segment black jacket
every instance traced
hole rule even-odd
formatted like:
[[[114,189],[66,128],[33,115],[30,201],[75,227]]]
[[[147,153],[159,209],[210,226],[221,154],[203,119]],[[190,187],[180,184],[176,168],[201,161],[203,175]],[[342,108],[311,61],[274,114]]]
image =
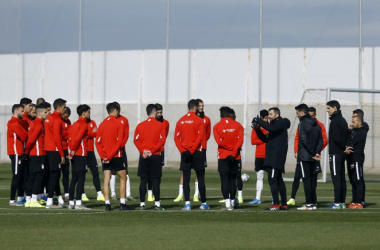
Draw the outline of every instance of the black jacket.
[[[363,164],[364,164],[365,159],[365,155],[364,151],[366,142],[367,134],[369,130],[369,129],[368,125],[363,124],[363,127],[359,128],[355,128],[350,131],[350,134],[347,141],[347,146],[353,147],[353,153],[349,154],[347,158],[348,162],[357,162],[362,165]]]
[[[330,121],[329,138],[329,154],[335,154],[345,156],[345,153],[344,153],[348,136],[348,125],[346,121],[342,116],[341,112],[340,110],[333,113],[330,118],[331,122]]]
[[[300,118],[300,122],[298,126],[299,133],[298,152],[298,156],[297,161],[314,161],[313,157],[317,154],[320,154],[323,146],[323,140],[321,134],[321,128],[318,124],[314,118],[313,118],[308,114]]]
[[[268,123],[259,118],[256,119],[256,123],[263,128],[268,131],[268,135],[264,135],[259,128],[254,128],[260,140],[266,143],[266,155],[265,160],[263,165],[266,167],[270,167],[275,168],[279,170],[284,173],[285,171],[285,165],[288,148],[288,136],[287,129],[290,128],[290,121],[286,118],[279,117],[269,123]]]

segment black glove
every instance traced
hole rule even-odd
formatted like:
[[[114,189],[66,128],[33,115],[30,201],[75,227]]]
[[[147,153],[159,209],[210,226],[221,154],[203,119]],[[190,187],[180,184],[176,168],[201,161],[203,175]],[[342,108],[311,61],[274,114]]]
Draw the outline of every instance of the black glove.
[[[259,127],[259,125],[257,123],[258,118],[259,120],[259,116],[258,116],[254,118],[253,119],[251,123],[251,127],[254,129],[258,129]]]
[[[24,161],[22,160],[27,160],[28,159],[28,155],[26,154],[24,154],[20,156],[19,159],[19,160]]]
[[[188,151],[183,152],[181,155],[182,158],[187,161],[188,160],[190,159],[192,154],[191,153],[191,152],[187,150]]]
[[[229,164],[230,164],[234,163],[235,159],[232,155],[229,155],[226,159]]]

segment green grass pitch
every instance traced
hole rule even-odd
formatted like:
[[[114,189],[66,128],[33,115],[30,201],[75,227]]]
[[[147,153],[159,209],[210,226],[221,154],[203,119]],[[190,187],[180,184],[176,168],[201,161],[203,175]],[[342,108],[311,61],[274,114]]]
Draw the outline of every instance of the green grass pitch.
[[[219,211],[224,204],[219,202],[221,196],[219,175],[216,170],[207,170],[206,175],[207,196],[211,211],[199,211],[200,203],[192,202],[192,211],[180,211],[185,202],[174,203],[173,199],[178,195],[178,184],[180,173],[177,169],[165,169],[161,187],[162,205],[167,211],[153,211],[154,203],[147,202],[147,211],[119,211],[105,212],[103,202],[96,202],[96,193],[93,186],[91,173],[87,173],[86,192],[91,201],[86,204],[92,211],[77,211],[65,209],[51,210],[9,206],[9,189],[11,177],[10,164],[0,164],[0,249],[171,249],[369,249],[380,249],[380,207],[378,201],[380,197],[380,184],[376,182],[367,182],[366,202],[367,208],[360,210],[333,210],[298,211],[294,208],[288,211],[263,211],[270,205],[271,199],[268,184],[264,182],[262,204],[253,206],[247,203],[254,198],[256,177],[255,172],[243,171],[251,176],[250,181],[244,183],[244,202],[238,209],[228,212]],[[331,204],[333,194],[332,183],[318,183],[319,208]],[[136,174],[136,168],[130,168],[132,195],[138,197],[139,180]],[[300,207],[304,201],[303,187],[301,182],[296,202]],[[193,195],[195,174],[192,173],[191,191]],[[347,202],[349,202],[351,189],[348,182]],[[140,202],[136,201],[128,204],[138,208]],[[287,192],[290,196],[291,182],[287,182]],[[113,207],[117,206],[119,202],[113,202]]]

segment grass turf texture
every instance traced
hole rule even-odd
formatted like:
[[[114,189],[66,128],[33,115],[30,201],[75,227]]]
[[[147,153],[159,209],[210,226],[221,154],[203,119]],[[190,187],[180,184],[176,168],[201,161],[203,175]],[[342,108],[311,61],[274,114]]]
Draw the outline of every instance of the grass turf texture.
[[[255,172],[243,171],[251,176],[250,181],[244,183],[244,203],[237,209],[231,212],[220,212],[225,203],[218,203],[221,198],[220,183],[217,171],[207,170],[206,175],[207,195],[211,211],[199,211],[200,202],[192,202],[192,211],[180,211],[185,202],[174,203],[173,199],[178,195],[178,184],[180,173],[177,169],[165,169],[161,187],[162,205],[167,211],[153,211],[154,202],[146,202],[148,211],[133,211],[123,212],[116,210],[105,213],[103,202],[96,202],[96,193],[92,185],[92,174],[87,172],[86,192],[91,201],[85,204],[94,210],[88,211],[77,211],[65,209],[51,210],[9,206],[9,189],[11,177],[9,164],[1,164],[0,169],[0,201],[1,249],[25,249],[34,246],[40,249],[102,249],[121,248],[144,249],[152,248],[157,249],[275,249],[350,249],[355,248],[378,249],[380,244],[380,207],[377,203],[380,196],[380,184],[376,182],[368,182],[366,196],[367,208],[362,210],[332,210],[298,211],[294,208],[288,211],[263,211],[270,205],[271,199],[268,185],[265,180],[262,196],[263,204],[252,206],[247,203],[254,198],[256,178]],[[333,195],[332,182],[327,183],[318,183],[319,208],[330,205]],[[139,180],[133,167],[130,171],[132,195],[138,197]],[[304,203],[303,186],[301,182],[297,198],[297,207]],[[192,173],[191,194],[193,194],[195,173]],[[135,207],[139,207],[139,201],[127,203]],[[287,182],[287,194],[291,192],[291,183]],[[348,200],[349,202],[351,189],[348,182]],[[115,209],[120,202],[112,202]]]

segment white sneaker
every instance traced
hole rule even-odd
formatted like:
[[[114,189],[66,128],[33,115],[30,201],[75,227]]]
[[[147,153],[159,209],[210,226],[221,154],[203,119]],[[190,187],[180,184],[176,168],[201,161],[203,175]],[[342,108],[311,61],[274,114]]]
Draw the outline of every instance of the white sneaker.
[[[83,205],[75,205],[75,208],[73,209],[78,210],[91,210],[91,209],[86,207]]]
[[[313,207],[310,205],[305,205],[303,206],[296,209],[298,210],[313,210]]]

